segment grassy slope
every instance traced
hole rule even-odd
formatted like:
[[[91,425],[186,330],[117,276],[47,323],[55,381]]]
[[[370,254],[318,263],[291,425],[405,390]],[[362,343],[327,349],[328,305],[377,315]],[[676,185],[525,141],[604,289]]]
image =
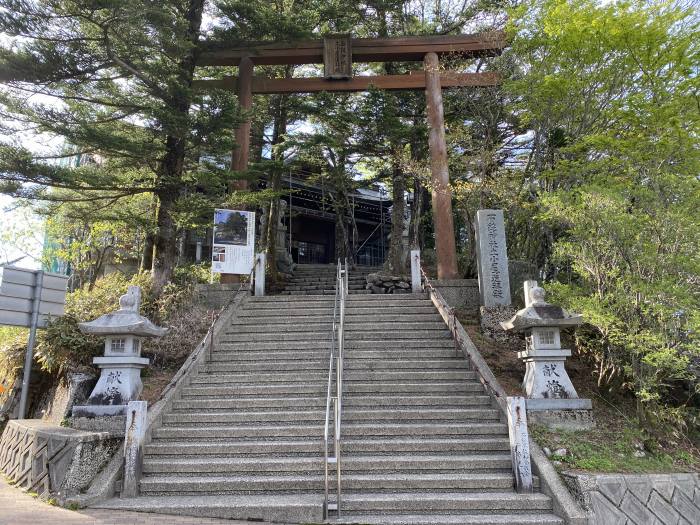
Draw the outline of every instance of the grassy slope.
[[[556,466],[561,469],[594,472],[647,473],[700,472],[700,452],[698,445],[682,434],[668,430],[655,430],[653,435],[646,429],[641,427],[635,416],[634,400],[626,396],[604,397],[598,389],[589,364],[575,356],[567,360],[567,369],[580,396],[592,399],[596,426],[593,430],[572,432],[552,431],[540,426],[533,425],[530,430],[533,437],[540,445],[554,451],[564,448],[569,453],[565,456],[552,456]],[[468,324],[468,317],[464,316],[462,321],[467,331],[507,393],[513,395],[523,395],[521,383],[525,370],[524,364],[517,358],[516,352],[520,348],[511,348],[494,342],[481,334],[478,326]]]

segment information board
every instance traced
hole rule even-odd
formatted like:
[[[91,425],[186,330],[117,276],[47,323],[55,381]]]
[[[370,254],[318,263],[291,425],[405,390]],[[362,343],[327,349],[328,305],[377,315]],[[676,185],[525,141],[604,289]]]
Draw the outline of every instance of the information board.
[[[212,273],[236,274],[247,275],[252,269],[254,261],[255,225],[255,212],[233,210],[215,209],[212,255]]]

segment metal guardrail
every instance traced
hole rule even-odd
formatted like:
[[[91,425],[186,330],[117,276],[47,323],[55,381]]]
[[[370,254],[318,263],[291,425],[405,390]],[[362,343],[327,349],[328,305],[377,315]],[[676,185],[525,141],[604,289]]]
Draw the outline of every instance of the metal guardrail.
[[[339,260],[337,266],[332,331],[328,378],[324,435],[324,478],[325,488],[324,511],[324,519],[328,519],[330,511],[335,511],[340,518],[342,495],[341,472],[341,431],[342,409],[343,375],[344,324],[346,301],[348,290],[348,267],[346,259],[344,266]],[[336,497],[335,504],[331,502],[329,497],[331,481],[331,465],[335,465],[336,475]],[[330,455],[330,441],[331,417],[333,425],[333,455]],[[335,372],[335,393],[333,389],[334,374]],[[331,412],[331,403],[333,407]]]

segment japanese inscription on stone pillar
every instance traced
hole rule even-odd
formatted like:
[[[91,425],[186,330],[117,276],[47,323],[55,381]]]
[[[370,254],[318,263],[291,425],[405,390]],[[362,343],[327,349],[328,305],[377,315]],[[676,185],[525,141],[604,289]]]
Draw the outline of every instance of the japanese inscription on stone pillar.
[[[346,80],[352,78],[352,54],[351,39],[350,35],[334,35],[324,38],[324,76],[326,79],[339,80]]]
[[[504,222],[502,210],[481,210],[477,211],[476,226],[477,256],[479,280],[479,286],[482,304],[487,307],[499,305],[511,305],[511,299]]]

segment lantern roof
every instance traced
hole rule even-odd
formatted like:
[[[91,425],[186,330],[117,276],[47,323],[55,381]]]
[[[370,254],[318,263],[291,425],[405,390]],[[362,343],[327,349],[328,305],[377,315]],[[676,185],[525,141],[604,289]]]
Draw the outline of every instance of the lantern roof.
[[[158,327],[149,320],[139,314],[141,293],[140,286],[129,286],[127,293],[119,298],[120,309],[102,316],[92,321],[79,323],[79,328],[83,333],[95,335],[129,335],[141,337],[161,337],[167,332],[167,328]]]
[[[528,306],[518,311],[510,320],[500,323],[504,330],[522,331],[539,327],[556,327],[561,328],[583,324],[583,317],[579,314],[571,313],[559,306],[550,304],[544,300],[545,292],[540,286],[534,286],[529,293],[529,297]]]

